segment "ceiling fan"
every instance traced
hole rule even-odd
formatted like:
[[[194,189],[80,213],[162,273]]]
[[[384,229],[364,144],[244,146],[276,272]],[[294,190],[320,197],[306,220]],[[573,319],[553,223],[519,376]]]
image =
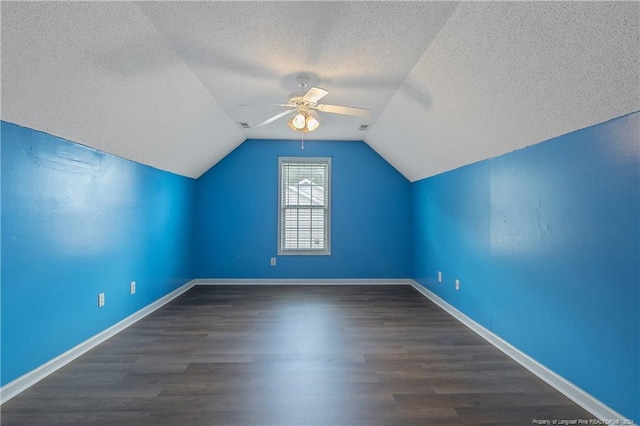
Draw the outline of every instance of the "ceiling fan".
[[[301,91],[291,93],[286,104],[270,104],[290,108],[273,116],[252,127],[256,128],[263,127],[279,119],[291,114],[296,113],[287,124],[292,130],[304,133],[310,132],[315,130],[320,126],[319,116],[316,110],[321,112],[348,115],[360,117],[369,117],[372,110],[363,108],[317,103],[329,93],[328,91],[317,87],[312,87],[305,92],[310,80],[309,76],[297,76],[296,81]]]

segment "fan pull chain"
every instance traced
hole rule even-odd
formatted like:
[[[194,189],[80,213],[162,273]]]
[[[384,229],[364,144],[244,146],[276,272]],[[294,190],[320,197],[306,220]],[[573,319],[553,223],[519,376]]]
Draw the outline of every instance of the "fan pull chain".
[[[301,149],[304,150],[304,133],[301,132]]]

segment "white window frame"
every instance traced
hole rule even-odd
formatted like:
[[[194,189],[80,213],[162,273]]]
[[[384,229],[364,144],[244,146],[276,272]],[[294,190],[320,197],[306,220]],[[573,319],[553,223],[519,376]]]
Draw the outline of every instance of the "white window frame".
[[[278,157],[278,164],[278,255],[331,255],[331,157]],[[326,243],[324,249],[284,249],[284,217],[283,213],[285,209],[283,205],[283,184],[282,179],[283,165],[289,163],[312,164],[327,164],[327,171],[325,193],[326,197],[325,214],[325,222],[324,237]],[[295,207],[289,206],[286,208],[303,208],[307,209],[311,207],[306,205]]]

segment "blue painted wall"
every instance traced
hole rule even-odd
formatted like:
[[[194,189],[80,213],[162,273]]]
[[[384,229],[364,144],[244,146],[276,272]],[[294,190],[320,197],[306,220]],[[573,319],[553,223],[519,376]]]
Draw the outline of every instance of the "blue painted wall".
[[[640,199],[640,112],[412,184],[362,142],[307,142],[304,152],[297,141],[248,140],[195,182],[19,126],[2,122],[1,277],[1,384],[5,384],[142,308],[194,277],[231,278],[395,278],[411,276],[488,329],[630,418],[640,418]],[[332,156],[332,256],[277,256],[277,156]],[[97,309],[97,293],[106,292],[106,307]],[[137,295],[128,295],[128,283],[137,280]],[[437,270],[444,272],[444,283],[436,282]],[[278,266],[269,266],[269,257],[278,257]],[[461,279],[461,291],[456,292],[452,282]]]
[[[408,278],[410,272],[411,240],[411,187],[408,181],[368,146],[362,142],[327,142],[307,141],[302,151],[300,141],[248,140],[197,180],[195,232],[195,272],[198,277],[207,278]],[[332,243],[330,256],[277,256],[278,196],[278,156],[320,156],[332,158],[331,219]],[[270,267],[270,257],[277,257],[277,266]]]
[[[571,133],[531,147],[413,183],[414,211],[414,278],[476,321],[624,415],[637,420],[640,416],[640,247],[640,112]],[[461,279],[461,290],[456,292],[453,285],[456,278]],[[438,269],[443,272],[443,283],[436,281]]]
[[[1,237],[1,337],[1,384],[6,384],[105,329],[192,279],[192,227],[195,181],[119,158],[39,132],[2,122],[1,127],[2,230]],[[96,306],[99,292],[106,294],[106,306],[100,309]],[[137,281],[137,292],[133,296],[128,293],[131,280]]]

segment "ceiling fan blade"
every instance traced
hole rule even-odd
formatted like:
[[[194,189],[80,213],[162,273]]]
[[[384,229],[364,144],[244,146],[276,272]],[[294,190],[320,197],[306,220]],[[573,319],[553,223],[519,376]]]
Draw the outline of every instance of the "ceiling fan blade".
[[[352,107],[335,105],[324,104],[320,104],[315,107],[320,111],[324,112],[348,115],[356,116],[365,118],[370,116],[371,110],[369,109]]]
[[[280,113],[258,124],[252,127],[256,128],[261,127],[262,127],[271,123],[283,117],[296,111],[296,109],[292,109]]]
[[[326,96],[329,92],[323,89],[315,87],[313,87],[303,96],[303,100],[304,100],[311,103],[316,103],[321,99]]]

